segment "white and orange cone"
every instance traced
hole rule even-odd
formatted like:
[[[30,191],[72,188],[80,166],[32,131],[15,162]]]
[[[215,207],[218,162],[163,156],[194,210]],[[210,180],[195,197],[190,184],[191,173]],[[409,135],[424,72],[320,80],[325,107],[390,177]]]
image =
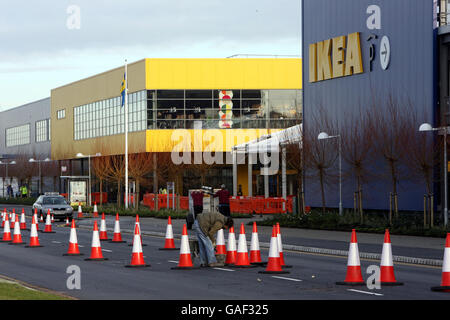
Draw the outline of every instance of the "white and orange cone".
[[[51,217],[51,222],[53,225],[54,221],[54,215],[52,212]]]
[[[178,265],[177,267],[173,267],[170,269],[177,270],[182,270],[197,269],[197,267],[194,267],[192,262],[189,244],[189,239],[188,237],[186,224],[184,224],[183,227],[181,241],[180,249],[180,253]]]
[[[279,223],[276,224],[277,233],[278,249],[280,257],[280,262],[282,267],[285,268],[290,268],[293,266],[289,265],[286,265],[285,262],[284,258],[282,241],[281,236],[281,231]]]
[[[102,213],[101,223],[100,224],[100,228],[99,239],[102,241],[110,240],[112,239],[108,239],[106,226],[105,215],[106,214]]]
[[[83,218],[83,214],[82,210],[81,203],[79,203],[78,210],[78,218]]]
[[[34,212],[34,216],[35,220],[36,230],[39,231],[39,223],[37,213],[37,209],[35,209]]]
[[[2,213],[2,228],[4,228],[6,216],[7,214],[6,207]]]
[[[257,229],[256,222],[253,222],[253,227],[251,239],[250,254],[250,263],[256,265],[264,265],[268,262],[262,262],[261,257],[259,242],[259,239]]]
[[[12,241],[11,233],[10,229],[9,218],[8,214],[5,214],[5,222],[4,226],[2,242],[8,242]]]
[[[46,220],[45,227],[43,232],[46,233],[55,233],[55,231],[52,231],[52,226],[51,219],[50,210],[48,210]]]
[[[8,244],[13,245],[25,244],[22,240],[21,232],[20,231],[20,227],[19,216],[17,215],[15,215],[15,219],[16,219],[14,226],[14,228],[13,241]]]
[[[95,201],[94,203],[93,216],[94,218],[98,217],[98,211],[97,206]]]
[[[70,223],[69,217],[66,217],[66,222],[65,227],[70,227],[71,226]]]
[[[81,253],[80,253],[78,244],[76,230],[75,219],[72,219],[71,229],[70,232],[69,245],[67,253],[63,254],[65,256],[78,256],[83,254]]]
[[[44,222],[43,213],[41,212],[40,218],[40,222]]]
[[[38,226],[37,220],[37,216],[36,211],[32,218],[32,221],[30,235],[30,240],[29,244],[30,245],[24,246],[28,248],[28,247],[32,248],[33,247],[43,247],[40,243],[39,241],[37,229],[37,224]]]
[[[227,246],[226,258],[225,261],[225,265],[234,265],[236,262],[237,257],[236,242],[234,230],[234,226],[229,229],[228,241]]]
[[[20,229],[23,230],[28,230],[27,227],[26,222],[25,213],[24,209],[22,209],[20,221]]]
[[[444,253],[442,268],[442,276],[441,285],[437,287],[432,287],[431,289],[432,291],[445,292],[450,292],[450,233],[447,233],[446,242],[445,246]]]
[[[139,225],[135,224],[135,228],[133,242],[132,256],[131,261],[129,265],[126,265],[126,267],[149,267],[150,265],[145,263],[142,249],[140,233]]]
[[[10,213],[10,228],[13,229],[14,229],[16,219],[16,215],[14,207],[13,209],[12,216]]]
[[[244,225],[245,224],[241,223],[240,230],[239,238],[238,240],[237,257],[236,262],[233,267],[244,268],[252,268],[257,266],[255,265],[250,264],[249,260],[249,256],[247,246],[246,236],[245,231]]]
[[[135,225],[138,225],[139,229],[140,230],[141,230],[140,226],[139,215],[136,215],[136,218]],[[143,243],[142,238],[142,233],[141,235],[141,245],[143,246],[147,246],[147,245]],[[132,243],[130,244],[128,245],[131,246],[134,244]]]
[[[267,265],[265,271],[259,271],[259,273],[268,274],[284,274],[291,273],[288,271],[284,271],[282,268],[280,261],[280,257],[278,249],[278,245],[277,230],[276,226],[273,226],[270,244],[268,260]]]
[[[389,231],[390,230],[386,229],[385,234],[381,260],[380,267],[380,281],[381,285],[393,286],[398,285],[403,285],[403,283],[396,281],[394,270],[392,251]]]
[[[165,240],[165,244],[163,248],[159,248],[159,250],[175,250],[179,249],[175,247],[173,232],[171,218],[169,215],[168,219],[168,223],[166,229]]]
[[[90,258],[86,258],[85,260],[87,261],[91,261],[108,260],[108,259],[103,257],[100,241],[98,228],[97,221],[94,221],[93,233],[91,245],[91,253]]]
[[[346,277],[343,282],[336,282],[336,284],[341,285],[365,285],[362,275],[360,263],[360,258],[355,228],[352,232],[348,255],[347,270]]]
[[[119,215],[120,214],[116,213],[116,217],[115,221],[113,238],[111,241],[111,242],[118,243],[124,243],[127,242],[122,240],[122,239],[120,227]]]
[[[224,229],[220,229],[219,231],[218,229],[216,240],[216,254],[219,255],[226,255],[227,252],[225,242],[224,233]]]

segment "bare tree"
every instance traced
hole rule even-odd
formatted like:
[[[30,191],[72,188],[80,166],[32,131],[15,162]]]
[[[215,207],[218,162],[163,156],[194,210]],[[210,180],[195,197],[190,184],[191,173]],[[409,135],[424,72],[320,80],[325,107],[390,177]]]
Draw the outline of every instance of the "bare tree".
[[[131,177],[135,179],[136,185],[136,192],[138,198],[136,202],[136,208],[140,207],[139,206],[139,201],[140,187],[141,183],[147,173],[148,174],[152,169],[153,167],[153,153],[138,153],[134,154],[129,154],[128,164],[129,166],[129,172]]]
[[[122,181],[125,175],[125,160],[123,155],[112,155],[107,157],[108,161],[106,161],[106,174],[109,179],[117,183],[117,206],[120,207],[121,203],[121,191]]]
[[[358,110],[349,114],[345,114],[344,118],[345,124],[343,127],[347,128],[341,132],[342,140],[342,156],[344,160],[349,166],[349,170],[355,179],[356,185],[355,200],[360,216],[361,224],[364,220],[363,211],[363,185],[369,181],[371,174],[368,165],[374,154],[373,147],[374,143],[371,124],[372,118],[372,113],[369,111],[363,111],[361,105]]]
[[[371,121],[371,130],[375,140],[374,146],[378,154],[382,156],[385,162],[385,169],[383,177],[389,180],[391,184],[390,208],[393,208],[395,217],[398,217],[398,185],[401,179],[406,177],[405,166],[405,157],[407,153],[407,149],[409,136],[407,116],[412,110],[410,104],[404,104],[400,105],[396,98],[395,99],[391,93],[385,102],[379,103],[374,102],[371,109],[375,121]],[[390,209],[389,220],[392,225],[392,210]]]
[[[100,201],[100,207],[103,203],[103,183],[110,178],[109,173],[109,163],[110,161],[109,156],[104,156],[100,157],[93,157],[91,160],[91,164],[94,175],[96,176],[99,181]]]
[[[336,132],[336,127],[325,112],[324,108],[319,105],[311,116],[311,120],[305,130],[303,145],[305,166],[307,169],[304,176],[315,181],[319,180],[322,203],[322,212],[325,213],[326,209],[325,186],[330,184],[336,176],[332,174],[330,169],[334,167],[338,155],[337,148],[337,143],[335,140],[329,141],[318,140],[318,136],[320,132],[325,131],[329,133]]]

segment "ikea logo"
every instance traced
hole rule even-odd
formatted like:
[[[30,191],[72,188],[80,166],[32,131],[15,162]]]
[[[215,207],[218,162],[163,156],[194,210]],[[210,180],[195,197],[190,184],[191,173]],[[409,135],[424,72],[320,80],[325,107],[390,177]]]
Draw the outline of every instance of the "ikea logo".
[[[316,82],[363,73],[362,53],[361,52],[360,36],[359,32],[355,32],[346,36],[340,36],[309,45],[309,82]]]

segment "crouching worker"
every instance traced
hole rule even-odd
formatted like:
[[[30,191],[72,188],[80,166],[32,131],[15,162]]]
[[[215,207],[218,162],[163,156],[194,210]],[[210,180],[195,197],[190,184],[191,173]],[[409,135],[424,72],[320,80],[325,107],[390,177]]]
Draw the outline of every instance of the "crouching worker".
[[[226,230],[233,226],[233,221],[231,217],[226,217],[218,212],[206,212],[197,215],[196,219],[193,225],[193,229],[195,230],[197,236],[199,248],[199,255],[201,262],[201,266],[218,267],[225,265],[221,263],[218,263],[215,254],[214,246],[216,233],[221,229],[225,229]]]

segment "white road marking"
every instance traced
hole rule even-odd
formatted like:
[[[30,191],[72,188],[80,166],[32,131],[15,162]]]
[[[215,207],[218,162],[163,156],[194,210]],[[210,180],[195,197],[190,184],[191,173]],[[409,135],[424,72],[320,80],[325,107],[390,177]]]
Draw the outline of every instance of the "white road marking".
[[[379,296],[383,296],[383,294],[382,294],[371,292],[362,291],[353,289],[346,289],[349,291],[361,293],[373,295]]]
[[[280,279],[293,281],[300,282],[303,280],[297,279],[284,277],[276,276],[271,276],[274,278]]]
[[[114,252],[112,250],[104,249],[102,249],[102,251],[109,252]]]
[[[169,260],[168,262],[174,263],[178,263],[178,261]]]
[[[62,242],[56,241],[52,241],[52,243],[60,244]]]
[[[213,269],[225,271],[230,271],[231,272],[236,270],[234,270],[228,269],[215,267],[214,269],[213,267]]]

